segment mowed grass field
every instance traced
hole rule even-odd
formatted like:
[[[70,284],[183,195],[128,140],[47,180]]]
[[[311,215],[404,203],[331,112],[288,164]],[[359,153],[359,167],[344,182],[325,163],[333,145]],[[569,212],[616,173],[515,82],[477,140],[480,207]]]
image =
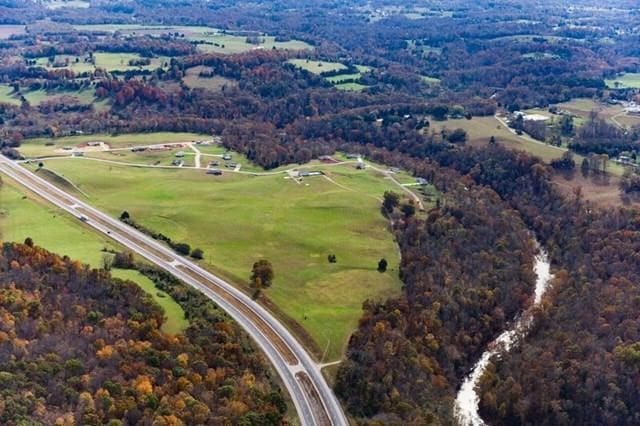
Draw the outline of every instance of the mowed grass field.
[[[32,238],[36,244],[52,252],[72,258],[95,267],[102,267],[103,248],[121,251],[121,247],[111,240],[93,231],[63,211],[20,189],[10,179],[3,176],[3,185],[0,189],[0,240],[7,242],[22,242],[28,237]],[[112,269],[112,275],[119,278],[134,281],[153,297],[156,302],[165,310],[167,320],[163,325],[163,331],[172,334],[180,333],[188,324],[182,309],[170,296],[158,290],[150,280],[136,271]]]
[[[292,59],[288,61],[288,62],[299,68],[303,69],[310,72],[314,74],[320,74],[324,72],[336,71],[348,69],[346,68],[348,67],[341,63],[335,62],[321,61],[306,59]]]
[[[99,134],[53,138],[37,138],[25,140],[20,148],[20,152],[26,157],[31,158],[60,155],[60,151],[67,147],[78,147],[89,142],[98,141],[103,142],[113,148],[126,148],[139,145],[162,144],[167,143],[188,142],[211,138],[207,135],[194,133],[168,132],[155,132],[151,133],[127,134],[116,135]]]
[[[56,61],[63,62],[68,61],[68,65],[57,69],[71,69],[76,73],[92,72],[98,68],[103,69],[109,72],[119,71],[154,70],[158,68],[162,68],[171,61],[169,57],[158,57],[150,58],[150,64],[139,66],[129,65],[129,61],[134,60],[142,59],[142,56],[136,53],[122,53],[94,52],[95,65],[89,62],[85,62],[83,57],[78,57],[71,55],[60,55],[56,56]],[[52,67],[47,58],[38,58],[36,61],[37,65],[50,69],[56,69]]]
[[[278,49],[297,50],[314,49],[311,45],[299,40],[276,41],[275,37],[267,35],[261,35],[259,44],[247,43],[247,36],[229,34],[215,28],[203,26],[153,26],[122,24],[98,24],[96,25],[76,25],[75,28],[82,31],[119,32],[126,34],[159,36],[163,34],[174,33],[182,34],[186,39],[198,43],[198,50],[208,53],[212,52],[232,54],[241,53],[256,49]]]
[[[15,105],[21,105],[20,93],[21,93],[32,106],[36,106],[46,101],[58,100],[61,101],[66,99],[75,102],[83,104],[92,104],[95,100],[95,90],[91,88],[75,91],[65,91],[57,90],[53,91],[37,90],[29,90],[22,87],[19,93],[15,93],[12,86],[5,84],[0,84],[0,102]]]
[[[284,313],[306,329],[329,360],[339,359],[362,313],[361,306],[366,299],[380,299],[399,293],[401,288],[398,273],[399,254],[386,220],[380,215],[380,200],[384,190],[401,190],[375,170],[357,171],[353,165],[320,166],[334,182],[319,176],[298,183],[282,173],[262,177],[227,173],[218,177],[207,175],[202,171],[140,168],[102,164],[80,159],[48,160],[47,167],[68,178],[89,195],[89,202],[117,217],[125,209],[141,224],[205,251],[205,265],[246,289],[252,263],[264,257],[273,263],[276,276],[274,286],[264,292]],[[389,270],[383,274],[376,271],[377,263],[383,257],[389,261]],[[337,263],[331,264],[326,260],[329,254],[337,255]]]
[[[434,131],[438,132],[445,127],[450,130],[461,128],[467,131],[469,144],[483,145],[489,142],[491,135],[495,137],[497,142],[508,148],[523,151],[540,158],[547,163],[562,156],[568,149],[563,147],[558,147],[535,140],[525,134],[521,136],[515,134],[494,117],[474,117],[470,120],[464,119],[452,119],[445,121],[431,121],[431,127],[425,131]],[[607,171],[611,174],[619,177],[623,175],[625,170],[621,165],[609,162],[607,166]],[[579,155],[574,153],[574,159],[579,166],[584,157]]]
[[[620,75],[613,79],[609,79],[605,80],[607,87],[612,88],[640,88],[640,73],[626,73]]]
[[[434,130],[438,132],[444,128],[451,130],[462,128],[467,132],[469,143],[473,144],[482,145],[488,143],[491,137],[494,136],[497,142],[508,148],[522,150],[539,157],[547,162],[562,156],[566,149],[560,148],[533,140],[525,135],[519,136],[515,134],[493,116],[486,117],[474,117],[470,120],[464,119],[450,119],[446,121],[431,121],[431,126],[427,131]]]
[[[325,79],[334,85],[337,89],[347,91],[361,91],[367,87],[369,87],[358,82],[357,80],[361,78],[363,73],[371,71],[371,67],[362,65],[355,65],[358,71],[357,73],[343,74],[333,76],[325,77]],[[318,75],[324,72],[340,71],[347,70],[347,66],[341,63],[303,59],[292,59],[287,62],[292,64],[297,67]],[[346,80],[356,80],[357,81],[344,82]]]

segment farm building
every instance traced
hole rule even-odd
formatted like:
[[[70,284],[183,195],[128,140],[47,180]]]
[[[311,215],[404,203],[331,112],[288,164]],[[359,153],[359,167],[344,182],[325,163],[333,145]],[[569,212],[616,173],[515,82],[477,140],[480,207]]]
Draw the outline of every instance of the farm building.
[[[301,170],[303,171],[298,171],[297,176],[301,178],[302,177],[308,177],[315,176],[319,176],[325,174],[321,171],[313,171]]]

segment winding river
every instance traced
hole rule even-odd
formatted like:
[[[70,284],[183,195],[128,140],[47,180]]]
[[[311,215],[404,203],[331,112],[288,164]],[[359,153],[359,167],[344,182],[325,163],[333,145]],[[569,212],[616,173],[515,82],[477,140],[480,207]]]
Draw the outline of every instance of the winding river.
[[[526,335],[532,320],[532,316],[528,314],[530,309],[517,318],[512,328],[504,331],[496,340],[492,342],[476,364],[472,371],[463,383],[456,397],[454,409],[454,416],[460,425],[467,426],[480,426],[485,424],[478,412],[479,406],[479,397],[475,389],[491,358],[500,353],[506,353],[512,348],[518,337]],[[550,266],[546,252],[541,249],[535,260],[534,269],[537,276],[534,295],[533,307],[537,306],[541,301],[551,279]]]

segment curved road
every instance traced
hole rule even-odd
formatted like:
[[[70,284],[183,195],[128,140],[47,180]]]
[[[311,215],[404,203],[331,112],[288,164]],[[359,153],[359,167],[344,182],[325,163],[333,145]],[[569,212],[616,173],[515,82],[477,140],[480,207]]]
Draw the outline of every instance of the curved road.
[[[330,425],[341,426],[349,424],[338,401],[321,374],[320,368],[287,329],[262,307],[246,295],[222,279],[205,270],[193,262],[176,254],[166,246],[75,198],[15,163],[0,155],[0,171],[25,187],[133,251],[200,291],[223,309],[246,330],[270,360],[283,381],[294,403],[302,425]]]

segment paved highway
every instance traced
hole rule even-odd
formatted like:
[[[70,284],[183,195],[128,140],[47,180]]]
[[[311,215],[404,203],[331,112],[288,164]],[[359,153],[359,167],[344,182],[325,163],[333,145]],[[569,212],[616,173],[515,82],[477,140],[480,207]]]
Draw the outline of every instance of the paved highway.
[[[342,426],[348,423],[340,404],[322,376],[320,369],[302,346],[280,322],[253,300],[227,282],[205,270],[193,262],[176,254],[172,250],[155,240],[90,206],[8,159],[0,155],[0,171],[15,181],[84,222],[89,226],[106,235],[200,291],[223,309],[246,330],[270,360],[283,381],[294,403],[302,425],[329,425]]]

